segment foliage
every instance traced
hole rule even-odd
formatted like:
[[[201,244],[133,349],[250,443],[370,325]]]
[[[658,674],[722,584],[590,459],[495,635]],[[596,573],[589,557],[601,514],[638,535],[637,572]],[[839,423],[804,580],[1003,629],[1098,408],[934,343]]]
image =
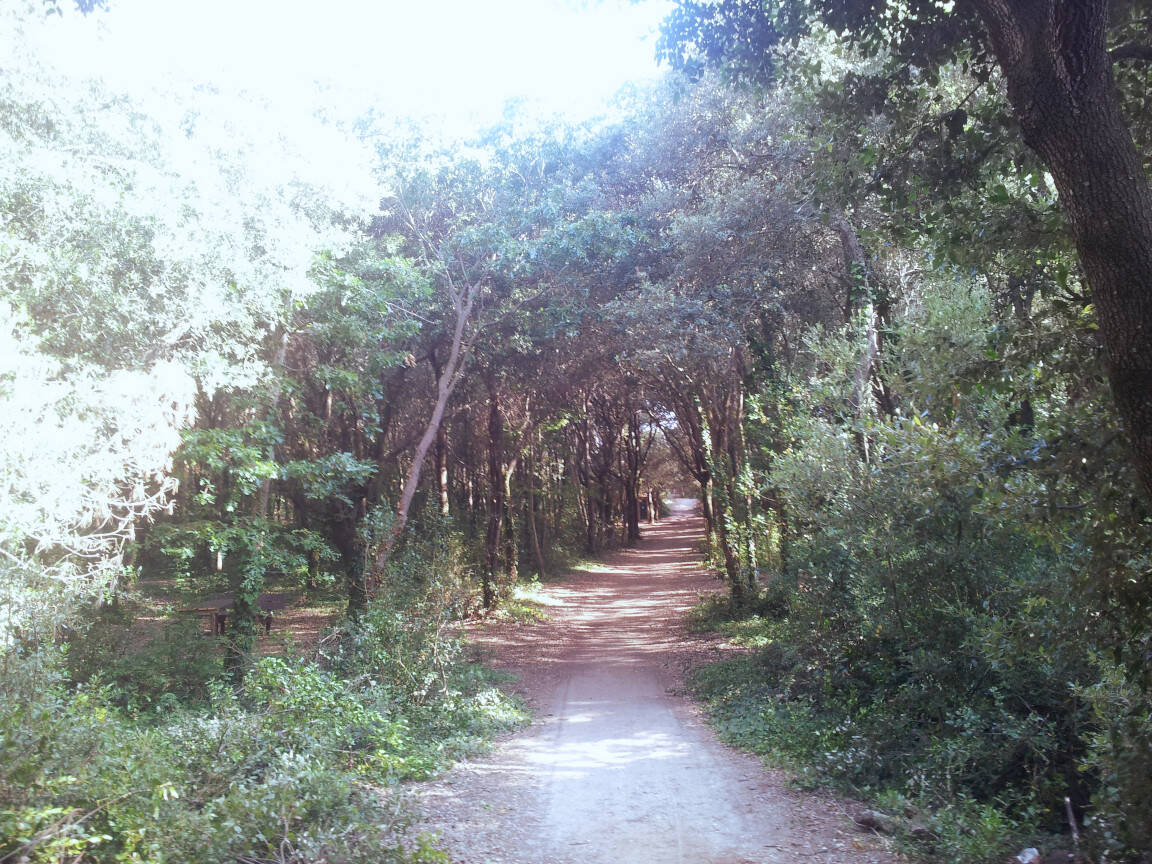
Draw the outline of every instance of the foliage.
[[[0,640],[2,856],[23,849],[32,860],[384,860],[401,856],[372,786],[425,775],[516,715],[453,637],[456,620],[507,599],[509,614],[538,615],[518,599],[517,579],[641,535],[641,510],[673,486],[698,489],[708,528],[706,549],[729,592],[696,610],[694,627],[719,626],[754,653],[702,673],[699,684],[734,739],[791,763],[807,783],[836,782],[895,811],[915,809],[935,857],[995,861],[1012,845],[1064,829],[1066,795],[1094,856],[1135,861],[1152,843],[1149,524],[1106,388],[1097,317],[1047,163],[1022,145],[1011,100],[966,3],[679,2],[666,23],[661,51],[687,72],[622,99],[623,119],[572,128],[507,121],[457,143],[366,117],[352,135],[317,116],[280,116],[258,100],[205,88],[124,92],[65,73],[49,58],[55,17],[24,1],[0,9],[0,45],[11,58],[0,91]],[[351,612],[311,655],[257,656],[256,605],[268,584],[290,592],[339,589]],[[128,588],[137,576],[180,600],[228,591],[230,631],[220,643],[175,620],[145,639]],[[1138,145],[1148,144],[1145,69],[1122,64],[1116,83]],[[1116,43],[1144,32],[1144,2],[1119,5],[1110,23]]]
[[[34,640],[62,625],[79,602],[105,594],[123,575],[122,551],[134,537],[136,522],[158,511],[174,486],[166,472],[178,425],[187,420],[190,397],[187,378],[165,363],[146,371],[125,371],[106,376],[87,365],[65,364],[38,351],[39,340],[28,333],[26,319],[0,303],[0,398],[3,402],[0,466],[4,479],[0,505],[0,650],[10,650],[18,639]]]
[[[244,857],[282,861],[442,861],[429,843],[403,839],[407,815],[389,790],[400,780],[418,778],[476,748],[487,736],[521,722],[522,713],[494,688],[486,673],[463,662],[455,639],[444,632],[443,595],[418,589],[372,603],[360,623],[332,633],[316,660],[293,654],[257,660],[237,693],[215,678],[200,692],[206,700],[198,705],[181,689],[198,686],[202,668],[186,661],[184,674],[166,658],[167,644],[124,656],[120,646],[87,639],[67,658],[78,676],[102,667],[80,686],[65,678],[63,659],[43,653],[5,656],[0,749],[0,855],[21,855],[32,861],[220,861]],[[409,575],[415,585],[432,586],[442,572],[426,564]],[[165,664],[150,674],[142,674],[148,661]]]
[[[131,600],[123,599],[114,604],[101,604],[72,622],[64,663],[68,680],[100,692],[103,699],[133,716],[165,709],[175,704],[195,705],[206,700],[210,683],[220,675],[221,667],[211,639],[204,632],[198,619],[179,617],[163,621],[159,629],[145,645],[136,644],[139,632],[136,628],[138,611]]]
[[[1112,594],[1110,621],[1100,616],[1101,585],[1092,581],[1094,534],[1094,504],[1111,496],[1112,477],[1060,468],[1068,443],[1094,435],[1108,411],[1101,388],[1084,383],[1085,361],[1035,368],[1029,388],[1035,426],[1022,430],[1011,421],[1017,390],[1003,386],[1000,369],[986,361],[1004,334],[989,322],[985,296],[952,292],[945,285],[920,298],[894,336],[889,361],[902,406],[896,415],[865,417],[862,431],[872,440],[872,463],[860,465],[849,424],[827,411],[840,400],[853,363],[851,330],[812,339],[808,378],[790,398],[789,447],[773,461],[773,482],[789,502],[793,536],[788,567],[772,576],[765,617],[726,626],[739,640],[757,647],[756,655],[704,671],[698,682],[727,734],[760,752],[790,761],[808,782],[835,783],[867,797],[902,796],[936,825],[926,846],[953,860],[997,860],[1033,831],[1059,832],[1065,825],[1064,797],[1069,796],[1102,853],[1121,858],[1144,846],[1142,816],[1149,804],[1143,772],[1117,763],[1117,743],[1139,767],[1149,751],[1141,712],[1146,696],[1100,649],[1109,644],[1121,656],[1148,636],[1139,611]],[[1126,687],[1132,709],[1117,710],[1115,687]],[[1143,531],[1146,517],[1136,508],[1127,530]],[[1068,402],[1072,387],[1093,406]],[[1063,508],[1067,495],[1094,503]],[[1034,326],[1060,325],[1057,316]]]
[[[17,632],[33,640],[65,622],[74,606],[107,593],[125,575],[124,558],[139,529],[166,508],[177,484],[170,461],[176,437],[192,418],[197,394],[254,383],[264,370],[264,342],[298,300],[313,290],[309,274],[317,251],[344,245],[365,198],[332,179],[295,173],[311,160],[309,154],[289,148],[276,123],[257,121],[265,108],[202,89],[177,98],[162,92],[121,93],[63,70],[50,46],[60,21],[37,13],[34,4],[16,2],[1,9],[4,56],[11,58],[0,89],[0,268],[5,286],[2,317],[5,491],[10,496],[3,509],[4,589],[1,643],[7,651]],[[345,151],[349,167],[363,164],[345,144],[328,135],[327,144]],[[313,119],[311,140],[326,131]],[[371,179],[360,174],[361,189],[372,189]]]
[[[998,70],[984,39],[998,36],[986,4],[836,3],[678,3],[664,26],[662,52],[708,88],[715,86],[703,67],[720,64],[730,92],[756,82],[753,120],[719,122],[717,136],[747,178],[764,177],[758,199],[765,224],[782,184],[793,208],[837,229],[844,260],[842,317],[762,318],[765,333],[750,332],[761,363],[749,382],[756,405],[744,433],[759,444],[748,460],[775,545],[758,618],[741,617],[723,627],[759,651],[703,680],[722,715],[750,746],[795,760],[800,770],[883,800],[913,802],[931,823],[937,857],[995,860],[1016,842],[1068,828],[1062,800],[1068,796],[1093,853],[1111,860],[1141,860],[1149,846],[1146,787],[1149,612],[1147,503],[1134,495],[1140,454],[1118,450],[1119,424],[1105,388],[1098,318],[1071,246],[1090,259],[1095,249],[1083,230],[1065,220],[1077,191],[1054,180],[1051,147],[1040,156],[1024,148],[1017,125],[1032,122],[1019,69]],[[1148,68],[1117,65],[1121,101],[1138,105]],[[1116,43],[1133,37],[1141,3],[1117,9],[1108,23]],[[721,221],[725,232],[698,233],[716,261],[740,236]],[[1110,245],[1108,255],[1138,254],[1139,242]],[[1129,130],[1143,142],[1144,120],[1133,110]],[[1129,170],[1119,182],[1141,187],[1146,179]],[[1073,14],[1103,5],[1052,4]],[[1033,146],[1040,140],[1034,123],[1023,131]],[[1138,446],[1144,431],[1128,422]]]

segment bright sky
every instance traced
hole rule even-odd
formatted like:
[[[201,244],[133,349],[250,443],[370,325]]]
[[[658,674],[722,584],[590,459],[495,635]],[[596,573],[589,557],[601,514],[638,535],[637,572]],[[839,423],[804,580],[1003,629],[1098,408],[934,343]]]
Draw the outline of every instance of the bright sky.
[[[539,102],[541,109],[577,118],[592,114],[627,81],[649,79],[659,74],[654,58],[655,28],[671,4],[664,0],[353,0],[110,0],[110,12],[100,15],[105,45],[93,59],[111,80],[148,80],[161,72],[231,84],[289,99],[321,81],[360,105],[370,101],[398,113],[444,115],[458,128],[496,117],[507,99],[521,97]],[[73,55],[91,55],[91,27],[78,39]]]

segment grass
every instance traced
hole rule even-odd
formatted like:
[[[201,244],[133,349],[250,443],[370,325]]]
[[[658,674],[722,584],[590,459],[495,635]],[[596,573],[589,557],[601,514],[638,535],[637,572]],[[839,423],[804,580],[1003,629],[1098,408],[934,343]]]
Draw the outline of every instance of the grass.
[[[500,605],[496,614],[500,618],[526,624],[543,622],[551,619],[547,608],[562,605],[561,601],[547,595],[540,583],[535,582],[523,583],[514,586],[509,594]]]
[[[778,636],[779,625],[777,621],[750,612],[738,613],[734,610],[727,593],[698,594],[698,601],[689,612],[688,619],[689,628],[692,632],[721,634],[727,637],[732,644],[748,648],[761,648],[773,643]]]

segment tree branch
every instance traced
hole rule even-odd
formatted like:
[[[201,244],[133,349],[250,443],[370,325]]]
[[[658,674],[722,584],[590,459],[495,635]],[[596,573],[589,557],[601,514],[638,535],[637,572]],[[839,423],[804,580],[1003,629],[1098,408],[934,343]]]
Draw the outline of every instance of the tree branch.
[[[1146,62],[1152,62],[1152,44],[1131,42],[1116,47],[1109,52],[1110,59],[1113,64],[1130,60]]]

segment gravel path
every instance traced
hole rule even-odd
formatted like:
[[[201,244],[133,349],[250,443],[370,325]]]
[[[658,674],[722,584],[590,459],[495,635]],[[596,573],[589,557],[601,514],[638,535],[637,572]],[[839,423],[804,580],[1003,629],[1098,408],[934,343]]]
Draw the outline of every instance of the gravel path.
[[[639,548],[612,554],[600,565],[575,573],[545,590],[551,620],[530,626],[503,622],[475,628],[469,637],[489,654],[489,662],[518,673],[520,689],[538,711],[533,726],[501,743],[488,757],[462,764],[416,791],[426,817],[419,828],[436,834],[456,864],[757,864],[800,860],[826,864],[878,864],[893,861],[878,839],[854,830],[845,801],[794,792],[780,774],[718,743],[683,693],[682,672],[689,666],[717,656],[722,643],[689,636],[683,630],[683,617],[700,593],[717,590],[717,583],[699,569],[696,548],[702,532],[701,519],[684,513],[647,528]]]

